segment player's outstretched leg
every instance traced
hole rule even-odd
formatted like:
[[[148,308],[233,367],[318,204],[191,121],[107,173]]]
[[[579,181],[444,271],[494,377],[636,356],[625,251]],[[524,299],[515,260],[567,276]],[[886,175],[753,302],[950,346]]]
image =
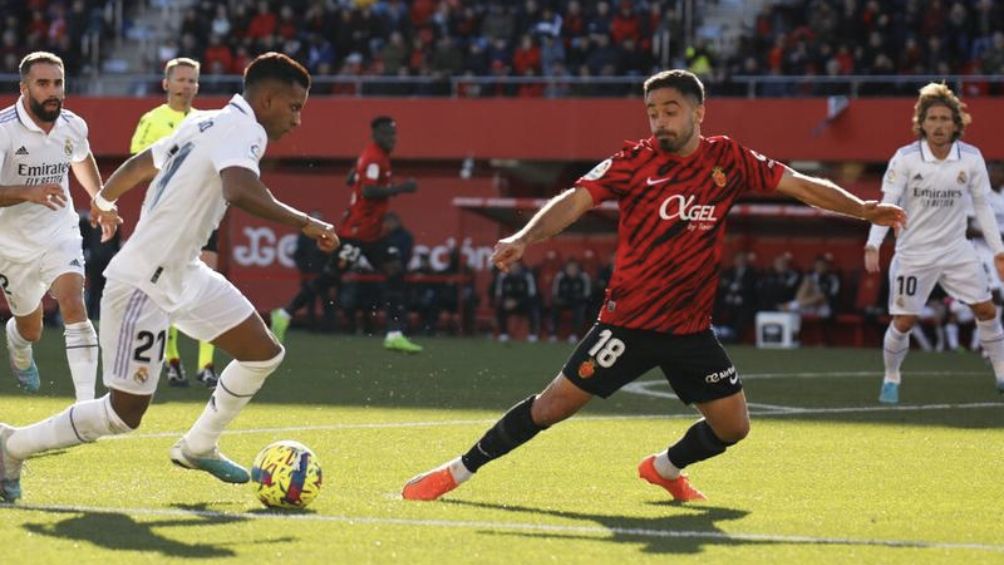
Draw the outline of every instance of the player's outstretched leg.
[[[101,437],[126,433],[132,430],[115,411],[109,394],[98,399],[78,402],[62,412],[47,419],[28,426],[16,428],[0,423],[0,479],[3,493],[0,497],[11,503],[21,496],[21,491],[19,482],[22,463],[33,455],[55,449],[66,448],[95,441]]]
[[[992,318],[983,320],[977,319],[977,330],[982,348],[989,358],[995,375],[996,387],[1000,394],[1004,394],[1004,328],[994,309],[994,314]]]
[[[6,342],[10,367],[20,386],[24,391],[31,393],[37,392],[40,387],[40,378],[37,366],[33,358],[32,343],[24,338],[18,331],[15,318],[11,316],[6,325]]]
[[[640,478],[652,484],[662,487],[668,491],[675,500],[683,502],[698,500],[707,500],[706,496],[698,490],[690,485],[687,476],[678,472],[674,478],[669,478],[660,473],[656,466],[657,461],[667,468],[673,467],[664,453],[650,455],[642,460],[638,467],[638,473]],[[667,471],[666,475],[673,474]]]
[[[885,404],[897,404],[899,400],[898,390],[901,380],[900,368],[909,350],[909,333],[902,332],[896,327],[895,318],[885,333],[883,345],[883,356],[885,371],[878,401]]]
[[[435,500],[465,482],[485,464],[506,454],[529,440],[548,427],[536,424],[530,414],[537,396],[531,396],[513,407],[463,456],[413,478],[405,484],[402,493],[403,498],[409,500]]]
[[[185,468],[206,471],[222,481],[232,483],[243,483],[251,480],[247,469],[222,455],[218,448],[218,440],[225,428],[241,411],[281,362],[286,351],[268,338],[268,344],[279,352],[271,358],[263,361],[231,361],[224,370],[212,395],[203,412],[183,438],[170,449],[170,457],[174,463]],[[224,339],[231,343],[262,338],[268,335],[259,318],[255,315],[249,321],[228,333]],[[222,349],[228,350],[226,343],[220,343]]]

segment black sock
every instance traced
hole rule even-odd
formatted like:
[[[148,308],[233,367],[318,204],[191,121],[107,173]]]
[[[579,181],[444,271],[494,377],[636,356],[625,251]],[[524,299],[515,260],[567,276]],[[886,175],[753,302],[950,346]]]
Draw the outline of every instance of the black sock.
[[[682,469],[689,465],[724,453],[727,447],[732,445],[736,442],[725,442],[718,438],[708,423],[702,419],[691,426],[680,440],[668,449],[668,458],[675,467]]]
[[[531,439],[547,427],[538,425],[531,419],[531,408],[536,396],[532,396],[512,407],[461,459],[466,468],[473,473],[487,463],[508,453]]]

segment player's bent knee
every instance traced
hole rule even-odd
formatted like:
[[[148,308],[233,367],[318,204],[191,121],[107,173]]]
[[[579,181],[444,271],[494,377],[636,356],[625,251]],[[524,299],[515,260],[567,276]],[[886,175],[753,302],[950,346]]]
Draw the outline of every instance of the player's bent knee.
[[[248,361],[240,360],[238,362],[247,369],[258,372],[272,373],[282,362],[284,358],[286,350],[282,345],[275,343],[275,348],[271,357],[263,360],[252,360]]]

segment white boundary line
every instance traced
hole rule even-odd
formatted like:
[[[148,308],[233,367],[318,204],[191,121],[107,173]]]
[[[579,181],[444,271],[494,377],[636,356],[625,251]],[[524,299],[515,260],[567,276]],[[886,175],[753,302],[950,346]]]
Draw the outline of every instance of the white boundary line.
[[[972,543],[938,542],[916,540],[864,539],[798,535],[785,535],[689,530],[673,530],[595,526],[580,526],[518,522],[396,518],[366,516],[291,514],[273,512],[253,513],[231,513],[203,510],[161,509],[153,508],[120,508],[62,505],[18,505],[0,504],[0,510],[14,510],[44,512],[69,512],[144,516],[201,517],[252,520],[278,520],[337,523],[352,525],[387,525],[481,530],[547,532],[562,534],[574,534],[617,535],[644,538],[674,538],[783,543],[795,544],[897,547],[927,549],[976,550],[1004,553],[1004,545]]]

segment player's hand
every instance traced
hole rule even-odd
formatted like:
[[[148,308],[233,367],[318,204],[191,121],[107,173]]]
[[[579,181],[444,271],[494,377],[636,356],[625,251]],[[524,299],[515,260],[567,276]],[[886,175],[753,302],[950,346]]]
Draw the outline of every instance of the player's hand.
[[[999,277],[1004,281],[1004,253],[1000,253],[994,256],[994,263],[998,273]]]
[[[526,248],[526,243],[515,235],[498,241],[493,251],[491,258],[491,262],[502,272],[509,272],[509,267],[514,263],[520,260],[524,253]]]
[[[417,191],[417,182],[413,179],[408,179],[399,186],[399,187],[402,192],[409,193],[413,193]]]
[[[101,242],[107,242],[114,236],[117,231],[119,225],[123,224],[123,220],[118,214],[117,206],[108,211],[103,211],[96,206],[93,200],[91,202],[91,216],[90,223],[92,227],[100,227],[102,233]]]
[[[66,196],[62,188],[59,184],[50,183],[40,185],[27,187],[23,193],[24,201],[42,205],[52,210],[57,210],[64,207],[66,203]]]
[[[865,247],[864,258],[864,262],[866,271],[873,274],[880,272],[880,253],[878,248],[877,248],[870,245]]]
[[[335,233],[333,225],[315,218],[308,217],[308,222],[302,229],[303,233],[316,241],[320,250],[326,253],[331,253],[339,246],[339,239]]]
[[[872,223],[879,225],[892,227],[897,235],[906,227],[907,217],[905,211],[897,205],[871,200],[864,202],[863,218]]]

